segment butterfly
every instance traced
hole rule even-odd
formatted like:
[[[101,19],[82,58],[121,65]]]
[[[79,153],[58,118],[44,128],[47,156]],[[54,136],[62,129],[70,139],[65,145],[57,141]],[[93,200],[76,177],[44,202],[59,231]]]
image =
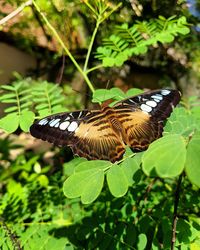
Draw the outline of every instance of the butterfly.
[[[126,146],[130,147],[134,151],[142,151],[147,149],[150,143],[162,136],[164,123],[180,100],[181,95],[179,91],[170,89],[160,89],[162,90],[149,91],[123,100],[118,102],[112,107],[107,106],[99,110],[85,110],[60,113],[48,116],[35,122],[30,128],[31,135],[35,137],[59,146],[70,146],[74,154],[87,158],[89,160],[99,159],[114,162],[122,159]]]

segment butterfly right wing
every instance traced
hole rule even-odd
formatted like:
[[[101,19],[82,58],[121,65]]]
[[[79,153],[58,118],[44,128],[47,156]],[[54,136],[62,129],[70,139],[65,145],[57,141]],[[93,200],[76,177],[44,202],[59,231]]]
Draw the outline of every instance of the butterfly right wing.
[[[84,157],[88,159],[96,159],[109,160],[114,162],[122,158],[123,154],[125,150],[125,146],[123,142],[115,132],[110,125],[109,121],[107,119],[105,114],[100,111],[96,110],[92,111],[84,110],[82,111],[77,111],[69,113],[62,113],[49,116],[40,120],[36,122],[31,126],[30,131],[31,135],[59,146],[70,146],[74,154]]]
[[[162,90],[158,90],[146,92],[142,94],[135,96],[129,98],[115,104],[114,108],[118,118],[123,126],[126,137],[125,139],[127,144],[133,149],[144,150],[148,147],[150,143],[162,136],[163,127],[163,123],[167,117],[169,117],[174,108],[180,100],[180,95],[179,91],[175,90],[167,89]]]

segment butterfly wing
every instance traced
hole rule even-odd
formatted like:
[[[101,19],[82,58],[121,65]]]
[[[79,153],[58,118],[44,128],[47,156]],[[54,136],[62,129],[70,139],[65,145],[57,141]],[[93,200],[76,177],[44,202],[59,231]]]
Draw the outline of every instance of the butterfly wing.
[[[105,114],[100,111],[92,111],[85,110],[81,111],[77,111],[69,113],[62,113],[46,117],[36,122],[31,126],[30,131],[31,135],[35,137],[40,139],[45,140],[59,146],[71,146],[73,153],[85,158],[90,159],[98,159],[109,160],[114,162],[122,158],[125,148],[124,150],[125,145],[119,136],[112,129],[107,119]]]
[[[175,90],[162,89],[164,90],[159,90],[147,92],[146,93],[129,98],[115,104],[114,108],[116,112],[118,118],[122,125],[124,129],[125,141],[128,146],[135,150],[145,150],[149,145],[153,141],[162,136],[163,128],[163,123],[165,120],[171,113],[173,109],[177,104],[180,100],[180,93]]]

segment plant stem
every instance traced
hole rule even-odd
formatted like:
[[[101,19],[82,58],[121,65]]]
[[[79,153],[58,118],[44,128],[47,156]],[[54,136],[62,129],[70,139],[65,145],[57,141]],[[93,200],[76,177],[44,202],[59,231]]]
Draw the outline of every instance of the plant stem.
[[[99,64],[91,68],[86,71],[87,74],[90,72],[103,67],[103,64]]]
[[[17,15],[26,7],[32,4],[32,0],[28,0],[28,1],[22,4],[22,5],[12,12],[5,17],[0,20],[0,25],[2,25]]]
[[[181,174],[179,177],[176,190],[175,195],[174,207],[173,218],[172,232],[171,243],[171,250],[174,250],[176,239],[176,228],[178,219],[178,215],[177,213],[178,207],[180,196],[181,183],[183,175]]]
[[[92,47],[94,43],[95,37],[99,27],[100,21],[98,17],[95,28],[93,32],[89,46],[87,53],[85,62],[83,70],[86,74],[89,72],[86,72],[87,70],[89,59],[92,49]]]
[[[60,37],[57,32],[52,25],[51,25],[46,17],[41,11],[39,7],[35,2],[34,0],[33,0],[33,4],[38,12],[39,12],[46,24],[53,34],[62,47],[69,57],[79,72],[81,73],[85,80],[88,86],[93,93],[95,89],[92,84],[87,76],[87,75],[81,68],[71,53],[65,45],[61,38]]]
[[[18,115],[20,116],[21,115],[21,111],[20,102],[18,90],[15,90],[16,97],[18,110]]]

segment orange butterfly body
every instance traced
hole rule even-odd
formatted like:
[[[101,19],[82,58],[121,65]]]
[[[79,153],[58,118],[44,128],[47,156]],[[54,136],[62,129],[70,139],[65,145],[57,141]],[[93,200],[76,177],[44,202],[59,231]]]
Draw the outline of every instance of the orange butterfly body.
[[[105,107],[100,110],[88,110],[76,111],[69,113],[62,113],[49,116],[38,121],[31,126],[30,131],[33,136],[53,143],[60,146],[70,146],[75,154],[90,159],[100,159],[107,160],[114,162],[121,159],[125,151],[125,147],[128,146],[133,150],[145,150],[151,142],[162,136],[163,127],[163,123],[170,114],[173,108],[180,101],[180,93],[175,90],[165,90],[151,91],[132,97],[126,99],[119,102],[112,107]]]

